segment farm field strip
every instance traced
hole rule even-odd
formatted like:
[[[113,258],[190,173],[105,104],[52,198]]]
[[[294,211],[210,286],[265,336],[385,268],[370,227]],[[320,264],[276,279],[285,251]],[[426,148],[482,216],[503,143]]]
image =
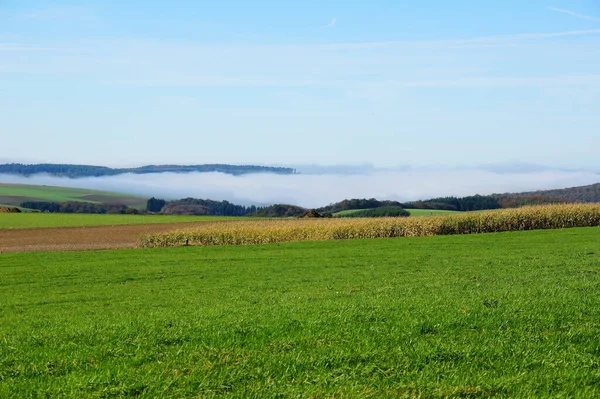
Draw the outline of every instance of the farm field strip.
[[[242,217],[212,216],[189,216],[167,215],[133,215],[111,214],[75,214],[53,213],[43,213],[34,212],[25,214],[16,214],[0,213],[0,230],[5,229],[34,228],[63,227],[99,226],[122,225],[188,222],[201,222],[250,219]]]
[[[600,228],[577,228],[570,229],[470,235],[298,243],[233,247],[187,247],[109,251],[0,254],[0,397],[116,397],[165,398],[206,397],[403,397],[407,398],[568,397],[592,398],[600,395]]]
[[[64,251],[83,250],[115,249],[132,248],[139,246],[139,239],[142,234],[158,233],[172,231],[185,226],[192,228],[199,228],[203,224],[209,222],[180,222],[176,223],[131,224],[123,225],[99,226],[44,228],[16,229],[0,229],[0,252]]]
[[[197,217],[150,215],[91,215],[69,214],[0,214],[0,240],[0,252],[81,250],[131,248],[138,246],[151,247],[190,245],[229,245],[372,238],[481,233],[504,231],[596,226],[600,226],[600,205],[555,205],[486,212],[480,212],[416,218],[303,219],[258,219],[235,217]],[[9,228],[27,224],[38,228]],[[62,224],[72,227],[55,227],[39,228],[43,226],[54,226]]]
[[[520,230],[550,229],[576,227],[600,226],[600,204],[573,204],[569,205],[559,205],[537,206],[481,212],[474,212],[426,217],[408,218],[404,217],[378,218],[340,218],[328,219],[312,218],[279,220],[247,221],[227,223],[210,223],[194,229],[183,229],[171,232],[146,234],[141,237],[140,244],[145,247],[155,247],[176,246],[185,244],[196,245],[235,245],[349,239],[403,237],[483,233]]]

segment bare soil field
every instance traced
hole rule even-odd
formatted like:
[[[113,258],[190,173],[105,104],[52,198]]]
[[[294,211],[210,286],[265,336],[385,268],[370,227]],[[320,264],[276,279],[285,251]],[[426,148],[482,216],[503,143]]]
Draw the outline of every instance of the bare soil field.
[[[207,222],[175,223],[130,225],[108,226],[74,227],[46,228],[11,229],[0,230],[0,253],[13,252],[52,251],[85,250],[132,248],[137,246],[140,235],[147,233],[165,232],[178,229],[200,227]]]

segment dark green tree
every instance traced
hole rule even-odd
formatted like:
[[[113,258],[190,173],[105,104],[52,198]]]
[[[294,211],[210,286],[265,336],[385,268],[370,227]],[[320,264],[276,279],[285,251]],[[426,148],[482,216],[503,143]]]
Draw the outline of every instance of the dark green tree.
[[[146,210],[149,212],[160,212],[162,208],[166,205],[166,201],[162,199],[159,199],[152,197],[147,202]]]

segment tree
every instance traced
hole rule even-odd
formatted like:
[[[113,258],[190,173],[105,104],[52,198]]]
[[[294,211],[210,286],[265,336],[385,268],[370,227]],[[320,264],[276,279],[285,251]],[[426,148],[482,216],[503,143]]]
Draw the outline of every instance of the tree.
[[[160,212],[163,207],[165,206],[166,202],[165,200],[152,197],[147,202],[146,210],[149,212]]]

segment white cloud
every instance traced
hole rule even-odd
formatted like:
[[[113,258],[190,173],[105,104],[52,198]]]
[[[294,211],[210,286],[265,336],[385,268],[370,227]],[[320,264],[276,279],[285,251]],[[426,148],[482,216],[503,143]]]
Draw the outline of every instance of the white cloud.
[[[574,17],[581,19],[593,21],[600,22],[600,18],[581,14],[573,11],[554,7],[548,7],[550,10],[561,13],[573,16]]]
[[[328,29],[334,27],[336,25],[337,21],[336,17],[332,17],[329,23],[322,28]]]

